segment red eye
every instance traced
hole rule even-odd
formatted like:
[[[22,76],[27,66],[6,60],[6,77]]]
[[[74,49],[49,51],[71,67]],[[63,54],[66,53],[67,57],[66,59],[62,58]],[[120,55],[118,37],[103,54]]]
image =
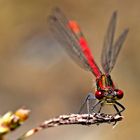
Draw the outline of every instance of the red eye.
[[[105,94],[101,91],[96,91],[95,93],[95,97],[100,100],[103,99],[104,95]]]
[[[116,96],[119,100],[120,99],[122,98],[124,94],[122,90],[117,90],[119,89],[115,90],[116,92]]]

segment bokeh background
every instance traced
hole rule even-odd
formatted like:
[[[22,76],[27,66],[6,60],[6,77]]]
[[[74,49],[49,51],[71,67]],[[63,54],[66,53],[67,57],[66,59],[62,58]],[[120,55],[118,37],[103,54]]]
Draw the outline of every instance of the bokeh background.
[[[65,53],[58,43],[54,41],[48,30],[47,23],[47,16],[51,13],[51,9],[57,6],[63,10],[67,16],[78,21],[89,43],[91,49],[98,64],[100,64],[100,58],[104,35],[111,15],[114,10],[118,10],[118,23],[116,36],[118,36],[125,27],[129,27],[130,31],[116,64],[112,72],[112,77],[119,87],[125,91],[124,99],[120,102],[126,107],[126,111],[123,114],[125,119],[121,122],[113,129],[111,125],[104,125],[88,127],[82,126],[65,126],[49,129],[41,132],[28,139],[35,140],[43,139],[56,140],[92,140],[96,139],[101,140],[139,140],[140,121],[139,117],[140,115],[140,85],[139,87],[140,79],[140,60],[139,56],[140,48],[140,17],[140,4],[139,0],[90,0],[26,0],[0,0],[0,114],[3,114],[9,110],[15,110],[23,106],[30,108],[32,112],[28,121],[19,129],[11,134],[7,135],[7,139],[14,140],[26,131],[34,127],[43,121],[61,114],[76,113],[79,109],[81,103],[88,92],[92,91],[94,76],[78,67]]]

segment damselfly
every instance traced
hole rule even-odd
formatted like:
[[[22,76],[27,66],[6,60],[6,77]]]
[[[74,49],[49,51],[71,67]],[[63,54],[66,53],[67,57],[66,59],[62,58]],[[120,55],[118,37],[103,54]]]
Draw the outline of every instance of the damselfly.
[[[114,44],[114,36],[116,27],[117,15],[117,11],[113,12],[105,37],[101,57],[101,62],[104,73],[101,72],[95,61],[89,48],[86,40],[79,26],[76,21],[68,19],[59,8],[56,8],[52,13],[49,18],[48,21],[50,28],[57,39],[66,50],[71,57],[73,59],[83,68],[90,71],[96,78],[96,87],[92,94],[88,94],[85,100],[85,101],[81,107],[80,112],[85,104],[87,104],[87,108],[89,111],[89,101],[93,99],[97,99],[98,102],[92,106],[92,111],[94,112],[96,107],[99,106],[98,112],[99,114],[104,104],[112,104],[119,115],[125,110],[124,106],[117,101],[123,98],[123,91],[117,88],[111,78],[110,73],[112,70],[114,66],[119,53],[122,46],[128,33],[128,28],[125,29],[118,38]]]

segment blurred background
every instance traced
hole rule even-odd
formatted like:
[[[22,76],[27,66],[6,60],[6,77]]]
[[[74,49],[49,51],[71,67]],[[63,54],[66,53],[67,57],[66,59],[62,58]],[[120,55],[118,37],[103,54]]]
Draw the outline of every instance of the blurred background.
[[[4,114],[9,110],[15,110],[23,106],[30,108],[32,112],[28,121],[19,129],[11,134],[7,135],[7,139],[11,139],[14,140],[26,131],[36,126],[45,120],[56,116],[62,114],[76,113],[79,109],[81,104],[87,93],[92,91],[94,78],[92,74],[81,69],[70,59],[57,42],[54,41],[48,30],[47,23],[47,16],[51,13],[51,9],[57,6],[61,8],[69,18],[77,20],[81,27],[87,39],[94,56],[100,67],[100,58],[104,35],[111,15],[114,10],[118,10],[118,20],[116,36],[118,36],[124,28],[129,27],[130,31],[128,36],[124,44],[116,64],[112,72],[112,77],[118,86],[125,91],[125,96],[120,102],[126,107],[126,111],[123,114],[125,119],[121,122],[113,129],[111,125],[106,124],[104,125],[87,127],[83,126],[65,126],[49,129],[41,132],[29,138],[32,140],[44,139],[55,140],[78,140],[92,140],[96,139],[101,140],[133,140],[139,140],[139,135],[140,123],[139,119],[140,111],[139,107],[140,105],[140,88],[139,84],[140,80],[140,57],[139,59],[140,43],[140,17],[140,2],[137,0],[110,0],[106,1],[100,0],[48,0],[1,0],[0,3],[0,107],[1,105],[0,114]]]

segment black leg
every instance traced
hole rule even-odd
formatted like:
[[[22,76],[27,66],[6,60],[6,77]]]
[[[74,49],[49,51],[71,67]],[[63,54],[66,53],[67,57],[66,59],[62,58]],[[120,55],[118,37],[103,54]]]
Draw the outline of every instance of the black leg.
[[[121,112],[123,112],[125,109],[125,107],[121,104],[119,102],[115,101],[116,106],[117,105],[122,109],[118,111],[120,112],[118,113],[120,116]],[[118,108],[117,107],[117,109],[118,109]]]
[[[115,109],[117,111],[117,115],[118,113],[121,117],[121,114],[119,110],[115,104],[113,105]]]
[[[100,105],[100,109],[99,107],[98,113],[100,113],[103,106],[103,103],[101,103]]]
[[[96,113],[94,110],[100,103],[101,105],[101,102],[103,101],[99,101],[92,107],[92,111]],[[101,110],[102,106],[102,104],[101,107],[99,111]]]

